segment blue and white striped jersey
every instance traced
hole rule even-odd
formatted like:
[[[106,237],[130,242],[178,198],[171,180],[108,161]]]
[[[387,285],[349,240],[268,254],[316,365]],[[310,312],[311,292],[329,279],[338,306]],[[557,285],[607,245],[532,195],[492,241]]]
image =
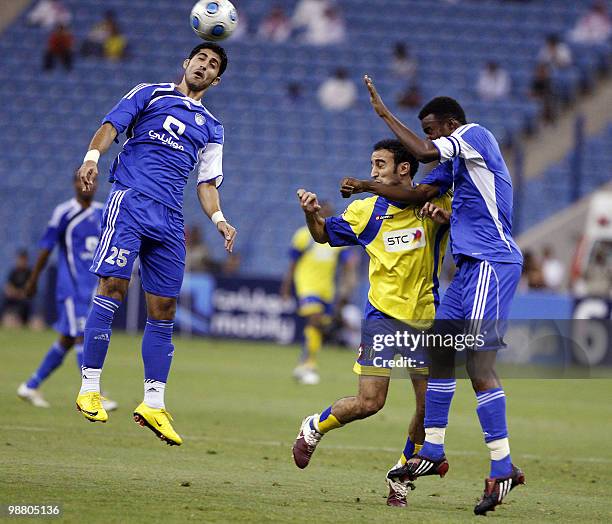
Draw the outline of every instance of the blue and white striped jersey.
[[[39,244],[40,248],[52,251],[57,243],[59,247],[56,288],[56,299],[62,301],[68,298],[73,298],[75,302],[82,301],[89,304],[98,278],[88,270],[100,237],[103,204],[94,201],[87,209],[82,207],[76,199],[72,198],[56,207],[49,222],[46,230]]]
[[[110,181],[132,189],[181,212],[183,204],[183,194],[189,175],[197,167],[198,183],[215,181],[217,187],[223,182],[222,155],[224,136],[223,126],[200,102],[190,98],[178,91],[173,83],[139,84],[127,93],[105,117],[103,123],[110,122],[121,135],[125,130],[127,138],[122,150],[113,163],[110,173]]]
[[[420,182],[439,186],[441,195],[454,186],[451,221],[451,248],[455,259],[462,255],[478,259],[501,262],[522,263],[522,253],[512,237],[512,220],[513,200],[512,181],[498,144],[492,133],[482,126],[473,123],[461,126],[449,136],[433,140],[434,144],[439,151],[441,164]]]

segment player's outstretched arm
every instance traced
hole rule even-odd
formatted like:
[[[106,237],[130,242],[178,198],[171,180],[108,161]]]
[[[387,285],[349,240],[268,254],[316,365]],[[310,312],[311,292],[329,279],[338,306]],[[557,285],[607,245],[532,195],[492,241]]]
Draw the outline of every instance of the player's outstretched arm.
[[[371,78],[365,74],[364,81],[370,95],[370,101],[375,111],[385,122],[410,153],[414,155],[420,162],[426,163],[439,160],[439,153],[437,149],[430,140],[423,139],[403,124],[385,105],[377,91]]]
[[[305,217],[308,228],[313,238],[316,242],[321,244],[328,243],[330,239],[325,227],[325,220],[319,213],[321,207],[318,201],[315,193],[309,192],[304,189],[298,189],[297,194],[301,206],[305,214]]]
[[[84,191],[88,191],[93,188],[93,184],[98,174],[98,161],[101,155],[107,152],[117,135],[117,131],[111,123],[106,122],[97,130],[90,143],[88,151],[84,158],[83,163],[79,170],[78,175]]]
[[[201,206],[206,215],[210,218],[225,241],[225,249],[230,253],[233,251],[237,230],[227,222],[221,210],[219,193],[214,180],[210,182],[203,182],[197,185],[197,190],[198,198]]]
[[[440,191],[437,185],[421,184],[413,188],[398,184],[396,185],[389,185],[383,184],[369,180],[359,180],[351,177],[347,177],[341,180],[341,186],[340,190],[343,197],[347,198],[354,194],[366,192],[381,196],[394,201],[412,205],[423,205],[430,200],[438,196]]]
[[[24,290],[27,298],[32,298],[36,294],[37,290],[37,286],[40,275],[45,267],[47,263],[51,253],[51,251],[47,249],[40,249],[38,256],[28,280],[26,283]]]

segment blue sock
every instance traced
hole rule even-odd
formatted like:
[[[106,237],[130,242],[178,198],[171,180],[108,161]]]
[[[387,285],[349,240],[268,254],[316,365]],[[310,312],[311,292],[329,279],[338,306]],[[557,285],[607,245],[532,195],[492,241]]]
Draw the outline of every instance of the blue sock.
[[[512,470],[512,464],[510,455],[506,417],[506,405],[505,394],[502,388],[493,388],[476,394],[478,404],[477,408],[477,412],[484,435],[485,441],[491,452],[491,461],[490,478],[500,478],[508,476]]]
[[[83,365],[83,345],[84,344],[80,343],[74,345],[75,358],[76,362],[79,372],[80,372]]]
[[[413,455],[415,450],[415,444],[411,440],[409,435],[407,439],[404,449],[402,453],[402,459],[399,459],[403,462],[409,460],[412,455]]]
[[[172,338],[174,323],[172,320],[159,320],[147,319],[142,342],[142,357],[144,365],[145,376],[145,380],[152,380],[166,383],[170,368],[174,351],[174,347],[172,344]]]
[[[37,370],[31,377],[26,384],[28,388],[37,389],[40,385],[56,368],[60,366],[64,359],[67,351],[56,341],[48,351]]]
[[[428,381],[425,403],[425,417],[424,424],[426,436],[423,446],[418,454],[434,460],[438,460],[444,456],[444,436],[445,430],[448,424],[448,416],[452,399],[456,388],[456,379],[430,379]]]
[[[82,367],[98,369],[102,369],[108,349],[112,332],[111,327],[115,313],[119,307],[121,303],[109,297],[98,295],[93,300],[92,307],[88,316],[84,332],[83,362]]]

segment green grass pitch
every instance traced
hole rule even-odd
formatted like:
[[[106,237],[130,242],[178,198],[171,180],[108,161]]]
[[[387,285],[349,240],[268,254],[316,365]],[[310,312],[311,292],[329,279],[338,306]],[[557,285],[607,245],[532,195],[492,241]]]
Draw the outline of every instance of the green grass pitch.
[[[408,509],[386,508],[384,474],[398,458],[414,403],[407,380],[393,380],[386,407],[377,415],[327,434],[306,471],[297,470],[292,461],[291,446],[303,416],[326,408],[334,399],[355,393],[356,378],[351,371],[353,356],[350,352],[330,349],[321,354],[321,386],[300,387],[290,379],[298,348],[227,341],[177,338],[175,356],[165,401],[185,444],[171,449],[132,421],[131,411],[142,399],[142,369],[139,338],[116,333],[113,337],[103,376],[103,385],[121,405],[106,424],[90,424],[73,408],[79,381],[72,354],[42,389],[53,408],[37,409],[16,398],[16,387],[33,371],[55,334],[0,330],[0,503],[62,504],[64,521],[71,522],[318,522],[455,522],[475,519],[472,509],[488,469],[488,458],[475,413],[475,400],[468,382],[461,380],[454,399],[447,436],[447,450],[451,468],[445,479],[429,477],[418,481]],[[490,517],[505,522],[612,521],[611,479],[612,457],[612,382],[608,380],[513,380],[506,381],[513,460],[526,471],[527,485],[515,490]]]

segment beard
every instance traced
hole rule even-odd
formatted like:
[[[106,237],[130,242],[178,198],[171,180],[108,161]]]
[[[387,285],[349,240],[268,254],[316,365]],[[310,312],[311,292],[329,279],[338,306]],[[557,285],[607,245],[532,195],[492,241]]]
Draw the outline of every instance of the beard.
[[[185,82],[189,90],[196,92],[203,91],[210,86],[214,79],[209,81],[205,79],[199,80],[201,79],[191,79],[185,76]]]

